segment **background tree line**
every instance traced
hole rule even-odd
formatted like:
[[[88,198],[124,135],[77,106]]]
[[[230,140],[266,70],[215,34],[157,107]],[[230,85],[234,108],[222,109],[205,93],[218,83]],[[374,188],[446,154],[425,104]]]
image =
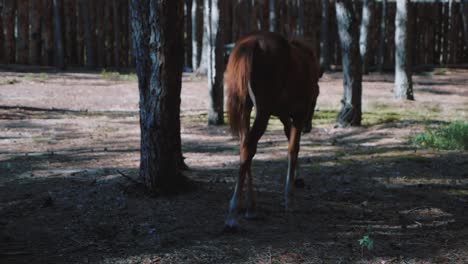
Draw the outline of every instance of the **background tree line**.
[[[0,26],[0,64],[25,64],[63,67],[68,66],[94,68],[127,68],[135,66],[132,53],[130,6],[130,0],[0,0],[1,15]],[[257,30],[265,30],[276,31],[289,36],[303,36],[314,44],[321,55],[324,67],[341,65],[341,56],[334,0],[233,0],[221,1],[223,16],[220,26],[223,33],[225,44],[231,43],[246,33]],[[408,22],[412,45],[411,60],[413,65],[458,65],[468,63],[467,26],[468,7],[463,0],[435,0],[431,1],[411,1],[411,15]],[[357,18],[368,16],[368,26],[366,45],[367,54],[364,63],[366,69],[393,69],[395,56],[394,44],[396,7],[395,1],[369,1],[356,1],[356,10],[360,10]],[[185,0],[184,12],[185,66],[206,72],[207,55],[206,26],[206,0]],[[363,11],[363,4],[368,2],[367,13]]]

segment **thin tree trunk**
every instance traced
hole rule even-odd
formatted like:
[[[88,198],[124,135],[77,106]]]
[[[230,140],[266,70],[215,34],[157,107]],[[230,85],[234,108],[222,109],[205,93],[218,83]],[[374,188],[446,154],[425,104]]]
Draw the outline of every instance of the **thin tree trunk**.
[[[198,2],[197,0],[193,0],[191,13],[192,11],[192,61],[192,65],[194,72],[199,65],[198,54],[198,41],[197,37],[198,33],[198,29],[197,25],[198,21]]]
[[[17,13],[17,63],[22,64],[27,64],[29,61],[29,4],[29,0],[17,0],[17,8],[18,6]]]
[[[95,18],[94,23],[95,23],[94,27],[96,31],[96,48],[97,66],[101,68],[106,68],[106,52],[105,47],[106,49],[105,41],[106,43],[105,28],[105,22],[104,18],[105,14],[105,3],[102,1],[94,1],[95,9]]]
[[[192,15],[192,5],[193,0],[185,0],[185,33],[186,31],[185,40],[185,55],[184,59],[185,63],[184,63],[186,67],[191,68],[192,68]]]
[[[83,21],[85,49],[85,65],[88,69],[92,69],[96,68],[96,64],[95,45],[94,46],[95,41],[95,37],[93,27],[91,20],[92,15],[91,10],[94,9],[90,5],[90,0],[79,0],[82,7],[83,13]]]
[[[140,176],[151,191],[163,193],[171,193],[180,191],[185,179],[180,172],[181,153],[180,124],[180,99],[183,57],[183,31],[184,27],[183,16],[183,2],[170,0],[152,1],[131,0],[131,15],[133,46],[135,56],[139,87],[140,103],[141,150]]]
[[[76,0],[67,0],[62,2],[64,11],[64,17],[62,18],[65,29],[64,40],[64,45],[66,57],[66,63],[72,65],[76,65],[77,61],[76,46],[77,46],[76,39],[76,27],[77,23],[76,14]]]
[[[53,29],[53,10],[52,1],[46,1],[48,0],[42,2],[42,9],[43,13],[41,17],[42,27],[41,33],[42,43],[42,57],[41,64],[49,66],[54,64],[54,52]]]
[[[120,19],[121,15],[120,10],[122,9],[119,0],[116,0],[112,1],[112,7],[113,29],[113,35],[114,57],[114,61],[113,66],[118,69],[120,69],[121,65],[121,54],[120,56],[121,48],[121,36],[120,34],[121,30]]]
[[[80,4],[81,0],[77,0],[75,4],[75,7],[77,11],[76,30],[76,42],[77,44],[75,48],[76,52],[77,61],[77,65],[82,66],[84,66],[84,32],[83,11],[81,3]]]
[[[299,15],[298,30],[299,31],[298,34],[303,37],[304,35],[304,26],[305,28],[304,21],[304,11],[305,13],[304,6],[304,0],[296,0],[299,2],[297,3]]]
[[[223,83],[222,83],[224,68],[224,45],[223,22],[223,7],[222,0],[206,0],[209,2],[207,16],[206,15],[207,21],[205,25],[208,38],[208,73],[207,71],[210,103],[209,101],[208,120],[208,125],[219,125],[224,123],[224,112],[223,110],[224,106]]]
[[[360,52],[362,63],[362,72],[367,75],[368,72],[368,66],[369,62],[368,53],[369,42],[370,38],[369,37],[369,33],[372,16],[373,0],[364,0],[363,3],[361,20],[360,31],[360,39],[359,43],[360,47]]]
[[[410,60],[411,56],[410,51],[410,37],[408,33],[408,12],[410,9],[410,0],[397,0],[397,8],[395,22],[395,83],[394,94],[395,98],[400,99],[414,100],[412,84],[411,69],[411,65]]]
[[[30,39],[29,48],[30,46],[29,52],[30,64],[35,65],[39,65],[41,60],[41,23],[40,19],[41,13],[42,1],[38,0],[30,1],[30,21],[31,27],[29,39]]]
[[[120,0],[121,4],[121,17],[120,15],[121,30],[119,34],[121,38],[121,46],[120,50],[121,58],[121,67],[127,68],[129,64],[129,56],[131,48],[129,34],[129,24],[130,26],[129,17],[129,1],[127,0]]]
[[[277,28],[276,30],[276,1],[274,0],[269,0],[269,28],[270,32],[276,32]]]
[[[16,0],[5,0],[1,18],[3,22],[3,34],[4,38],[3,48],[4,52],[5,62],[9,64],[12,64],[16,62],[16,55],[15,57],[16,52],[15,31],[15,22],[16,4]]]
[[[112,4],[104,3],[104,21],[101,21],[104,23],[103,28],[103,32],[105,43],[104,41],[105,63],[105,67],[113,67],[114,65],[114,58],[113,54],[115,53],[114,45],[114,41],[113,16],[113,8]]]
[[[328,70],[330,65],[329,39],[329,0],[321,0],[321,10],[320,33],[320,64],[323,70]]]
[[[465,45],[467,48],[468,50],[468,0],[461,0],[460,5],[461,12],[462,16],[463,23],[464,37]]]
[[[202,42],[201,59],[199,68],[197,69],[197,73],[199,74],[206,75],[208,70],[209,42],[208,27],[210,10],[209,6],[210,2],[209,1],[211,0],[203,0],[203,35]]]
[[[358,12],[352,2],[347,0],[336,0],[335,7],[341,46],[342,60],[344,93],[342,101],[342,107],[340,112],[337,117],[337,122],[342,126],[358,126],[361,124],[362,114],[361,110],[362,90],[362,84],[361,59],[359,51],[359,27],[356,15]]]
[[[4,41],[3,30],[3,18],[2,20],[3,12],[3,7],[4,5],[3,0],[0,0],[0,63],[5,63],[4,58],[4,49],[3,45]]]
[[[382,5],[382,10],[380,28],[379,46],[378,59],[377,64],[378,62],[378,70],[379,72],[383,72],[385,61],[385,49],[387,41],[386,34],[387,34],[386,30],[387,10],[387,0],[383,0],[381,1]]]
[[[53,0],[53,22],[54,34],[55,62],[55,66],[59,68],[59,69],[63,69],[65,68],[65,64],[64,51],[63,44],[62,23],[60,9],[61,9],[59,0]]]

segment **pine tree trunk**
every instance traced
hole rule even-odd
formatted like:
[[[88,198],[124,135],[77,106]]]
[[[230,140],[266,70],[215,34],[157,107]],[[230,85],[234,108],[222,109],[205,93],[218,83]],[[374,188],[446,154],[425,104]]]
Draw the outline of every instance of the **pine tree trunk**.
[[[82,66],[84,66],[84,29],[83,24],[84,26],[83,17],[83,12],[81,4],[81,0],[77,0],[75,4],[75,9],[77,10],[76,31],[76,42],[77,44],[75,48],[76,52],[77,61],[77,65]]]
[[[31,27],[29,39],[30,39],[29,47],[29,56],[30,60],[29,63],[33,65],[39,65],[41,60],[41,22],[40,18],[41,14],[42,1],[38,0],[30,1],[30,21]]]
[[[2,20],[3,12],[3,5],[4,5],[3,1],[4,0],[0,1],[0,64],[1,64],[5,63],[4,56],[4,49],[3,45],[4,41],[3,30],[3,18]]]
[[[466,48],[468,49],[468,0],[461,0],[460,5],[462,17],[463,22],[464,38]]]
[[[206,75],[208,70],[209,43],[208,28],[207,24],[209,23],[209,19],[210,7],[209,9],[210,0],[203,0],[203,33],[202,42],[201,59],[199,68],[197,69],[197,73],[199,74]]]
[[[113,51],[114,57],[114,61],[113,66],[118,69],[120,69],[121,65],[121,38],[120,34],[121,30],[120,19],[121,15],[120,11],[122,8],[119,0],[115,0],[113,1],[112,2],[112,7],[113,29],[113,41],[114,53]]]
[[[360,47],[360,52],[362,63],[362,72],[367,75],[368,69],[369,60],[368,55],[369,39],[369,32],[372,16],[373,0],[364,0],[363,3],[361,20],[360,31],[360,39],[359,43]]]
[[[63,44],[62,22],[60,9],[61,11],[60,1],[58,0],[53,0],[53,20],[54,42],[55,66],[59,68],[60,69],[64,69],[65,67],[65,60]]]
[[[298,1],[297,5],[298,5],[299,18],[298,27],[298,34],[303,37],[304,35],[304,0],[296,0]]]
[[[101,21],[104,23],[103,28],[103,32],[105,43],[104,42],[105,62],[105,67],[113,67],[114,65],[114,56],[113,56],[115,52],[114,46],[113,13],[113,6],[112,4],[104,3],[104,21]]]
[[[52,1],[46,0],[42,2],[42,9],[43,13],[41,17],[42,27],[41,33],[42,43],[42,57],[41,64],[49,66],[54,64],[54,52],[53,29],[53,12]]]
[[[185,46],[184,51],[185,49],[184,65],[189,68],[192,68],[192,11],[192,4],[193,0],[185,0]]]
[[[106,49],[105,22],[104,18],[105,14],[105,3],[102,1],[93,1],[95,6],[95,15],[94,26],[96,33],[96,50],[97,66],[100,68],[106,68],[106,52],[105,47]]]
[[[381,1],[382,5],[382,10],[380,28],[379,46],[378,57],[377,64],[378,62],[378,70],[379,72],[383,72],[385,63],[385,49],[387,42],[386,34],[387,34],[386,30],[387,10],[387,0],[383,0]]]
[[[28,64],[29,60],[29,4],[29,0],[17,0],[17,34],[17,63],[22,64]]]
[[[342,107],[340,112],[337,117],[337,122],[342,126],[359,126],[361,123],[362,114],[361,110],[362,90],[362,84],[361,59],[359,49],[359,27],[356,15],[358,12],[352,2],[347,0],[336,0],[335,6],[340,40],[342,57],[343,77],[344,93],[342,101]]]
[[[61,2],[64,6],[64,15],[62,23],[63,23],[65,28],[64,33],[65,31],[64,38],[64,44],[67,64],[73,65],[77,65],[77,58],[76,49],[77,45],[76,40],[76,27],[77,23],[76,14],[76,0],[67,0]]]
[[[321,10],[320,33],[320,64],[323,70],[328,70],[330,65],[329,39],[329,0],[321,0]]]
[[[203,32],[204,27],[203,22],[203,0],[193,0],[192,9],[192,63],[194,71],[200,67],[202,55]]]
[[[409,0],[397,0],[397,8],[395,22],[395,79],[394,98],[401,99],[414,100],[412,87],[411,66],[410,60],[411,56],[410,51],[410,37],[408,33],[408,21],[410,6]]]
[[[16,53],[15,30],[15,22],[16,4],[16,0],[5,0],[4,3],[2,14],[1,18],[3,23],[3,29],[4,43],[2,43],[3,47],[1,47],[4,51],[5,63],[12,64],[16,62]]]
[[[270,32],[276,32],[276,1],[274,0],[269,0],[269,28]]]
[[[92,69],[96,68],[96,62],[95,47],[94,43],[95,43],[94,27],[91,20],[92,16],[91,10],[94,8],[90,4],[90,0],[80,0],[81,9],[83,10],[83,24],[84,34],[85,56],[85,65],[88,69]]]
[[[131,16],[133,45],[139,84],[140,104],[141,151],[140,174],[147,187],[152,191],[163,193],[171,193],[180,191],[185,178],[180,173],[181,152],[180,125],[180,99],[183,57],[183,31],[184,27],[183,18],[183,2],[170,0],[151,1],[131,0]]]
[[[223,8],[222,0],[206,0],[209,2],[207,16],[206,15],[207,21],[205,25],[208,38],[208,72],[207,72],[209,92],[209,97],[208,124],[213,125],[219,125],[224,123],[224,105],[223,82],[222,84],[224,68],[224,45],[223,22]]]

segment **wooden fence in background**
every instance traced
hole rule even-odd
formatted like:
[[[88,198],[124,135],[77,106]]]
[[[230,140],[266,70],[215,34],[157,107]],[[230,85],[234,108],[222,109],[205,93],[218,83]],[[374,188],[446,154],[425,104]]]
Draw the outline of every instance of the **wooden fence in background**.
[[[111,68],[116,69],[133,67],[131,44],[129,9],[129,0],[0,0],[1,15],[0,24],[0,64],[22,64],[51,66],[64,65],[74,67],[101,68]],[[433,3],[425,2],[414,2],[411,19],[413,44],[412,60],[414,65],[455,65],[468,63],[468,47],[464,42],[462,16],[459,2],[438,1]],[[226,42],[233,41],[246,32],[245,25],[246,10],[238,6],[239,1],[226,1],[225,30],[227,36]],[[298,34],[299,11],[297,6],[288,4],[295,1],[279,0],[277,10],[277,31],[291,35]],[[304,26],[303,31],[306,38],[318,45],[321,8],[319,0],[304,0]],[[386,68],[392,68],[394,64],[394,55],[395,3],[391,1],[387,5],[388,13],[386,23],[387,27],[384,58]],[[373,11],[373,18],[370,31],[370,65],[377,64],[381,17],[381,2],[376,2]],[[330,7],[329,31],[331,64],[340,65],[341,60],[333,2]],[[268,29],[268,0],[257,0],[250,12],[254,12],[253,29]]]

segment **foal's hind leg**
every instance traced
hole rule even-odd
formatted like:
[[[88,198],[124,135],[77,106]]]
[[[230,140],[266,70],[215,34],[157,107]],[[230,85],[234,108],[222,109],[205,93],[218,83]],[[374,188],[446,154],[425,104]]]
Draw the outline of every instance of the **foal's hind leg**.
[[[298,162],[298,154],[300,146],[300,139],[303,126],[303,119],[301,119],[301,123],[294,119],[291,126],[288,150],[288,168],[285,186],[285,209],[290,210],[292,206],[292,197],[294,190],[295,175],[296,169]]]
[[[229,228],[233,228],[238,226],[237,215],[239,213],[241,204],[243,187],[246,174],[250,173],[249,183],[250,187],[248,190],[250,199],[249,204],[250,207],[255,206],[253,194],[253,188],[251,180],[252,176],[250,172],[251,166],[252,160],[256,152],[258,141],[264,133],[268,123],[269,115],[260,115],[257,110],[257,114],[251,129],[250,129],[245,137],[241,138],[240,155],[240,166],[238,182],[237,182],[233,196],[230,202],[228,215],[225,222],[225,226]]]

